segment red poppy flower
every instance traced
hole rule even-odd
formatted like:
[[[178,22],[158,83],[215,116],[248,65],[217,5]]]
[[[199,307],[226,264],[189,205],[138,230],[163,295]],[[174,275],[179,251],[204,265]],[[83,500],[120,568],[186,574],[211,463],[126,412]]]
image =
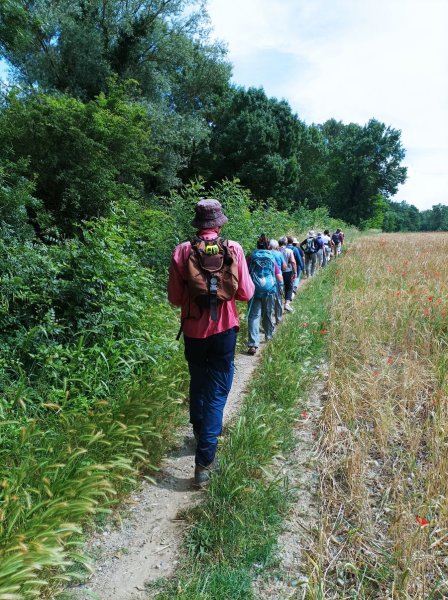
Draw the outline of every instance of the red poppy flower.
[[[418,516],[417,515],[416,520],[422,527],[429,525],[429,521],[428,520]]]
[[[393,357],[389,356],[391,357],[388,357],[387,362],[390,366],[391,363],[392,365],[394,361]]]

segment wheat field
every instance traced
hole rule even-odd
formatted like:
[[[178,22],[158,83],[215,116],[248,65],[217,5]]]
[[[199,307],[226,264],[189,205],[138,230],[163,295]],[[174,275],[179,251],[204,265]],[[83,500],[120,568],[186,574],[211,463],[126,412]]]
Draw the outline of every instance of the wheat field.
[[[439,599],[448,597],[448,320],[448,234],[392,234],[358,239],[337,266],[338,280],[332,300],[332,325],[330,335],[330,369],[328,398],[320,425],[319,447],[321,518],[316,544],[309,556],[310,574],[309,598]]]

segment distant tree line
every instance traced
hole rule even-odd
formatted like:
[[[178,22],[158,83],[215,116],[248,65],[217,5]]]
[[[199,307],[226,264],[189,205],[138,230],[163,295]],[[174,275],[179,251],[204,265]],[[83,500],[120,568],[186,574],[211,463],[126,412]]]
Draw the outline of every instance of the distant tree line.
[[[145,206],[189,181],[202,179],[209,188],[224,179],[237,179],[250,190],[259,203],[287,209],[327,207],[331,216],[364,228],[377,227],[388,231],[447,227],[443,206],[420,214],[416,208],[390,201],[407,175],[402,163],[405,154],[398,131],[372,118],[366,125],[344,124],[333,119],[321,124],[306,125],[292,110],[287,101],[267,97],[263,89],[246,89],[230,84],[231,70],[223,44],[211,41],[208,17],[202,0],[1,0],[0,27],[0,55],[9,62],[16,87],[3,91],[0,109],[0,174],[5,186],[22,188],[27,181],[34,200],[26,205],[27,220],[39,236],[46,227],[70,237],[82,220],[107,214],[113,201],[120,197],[139,197]]]

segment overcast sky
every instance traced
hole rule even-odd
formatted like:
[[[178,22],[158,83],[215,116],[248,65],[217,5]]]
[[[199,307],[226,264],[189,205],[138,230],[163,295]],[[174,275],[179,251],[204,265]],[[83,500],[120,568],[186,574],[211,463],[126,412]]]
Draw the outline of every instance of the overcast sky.
[[[448,204],[448,33],[448,0],[284,0],[209,0],[208,9],[216,36],[227,43],[235,83],[245,86],[263,87],[268,95],[286,99],[299,117],[309,123],[321,123],[330,118],[363,124],[373,117],[402,132],[401,140],[407,152],[404,164],[408,167],[408,180],[399,190],[394,200],[405,200],[423,210],[437,203]]]

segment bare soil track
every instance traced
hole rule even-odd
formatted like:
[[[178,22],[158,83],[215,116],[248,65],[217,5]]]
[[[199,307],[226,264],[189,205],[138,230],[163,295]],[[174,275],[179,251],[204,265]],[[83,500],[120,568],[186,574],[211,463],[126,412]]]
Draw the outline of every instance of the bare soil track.
[[[184,522],[178,518],[179,513],[200,500],[201,493],[192,487],[195,447],[191,429],[186,428],[179,432],[178,444],[164,460],[156,479],[156,485],[144,481],[140,490],[132,494],[127,500],[129,514],[117,529],[106,528],[103,532],[95,534],[88,544],[88,551],[93,555],[98,554],[94,574],[88,583],[71,589],[78,600],[91,600],[97,598],[104,600],[137,600],[149,597],[144,583],[174,574],[178,560],[178,553],[184,530]],[[259,356],[250,356],[241,353],[236,356],[233,386],[226,405],[224,419],[227,424],[237,412],[244,392],[259,361]]]

